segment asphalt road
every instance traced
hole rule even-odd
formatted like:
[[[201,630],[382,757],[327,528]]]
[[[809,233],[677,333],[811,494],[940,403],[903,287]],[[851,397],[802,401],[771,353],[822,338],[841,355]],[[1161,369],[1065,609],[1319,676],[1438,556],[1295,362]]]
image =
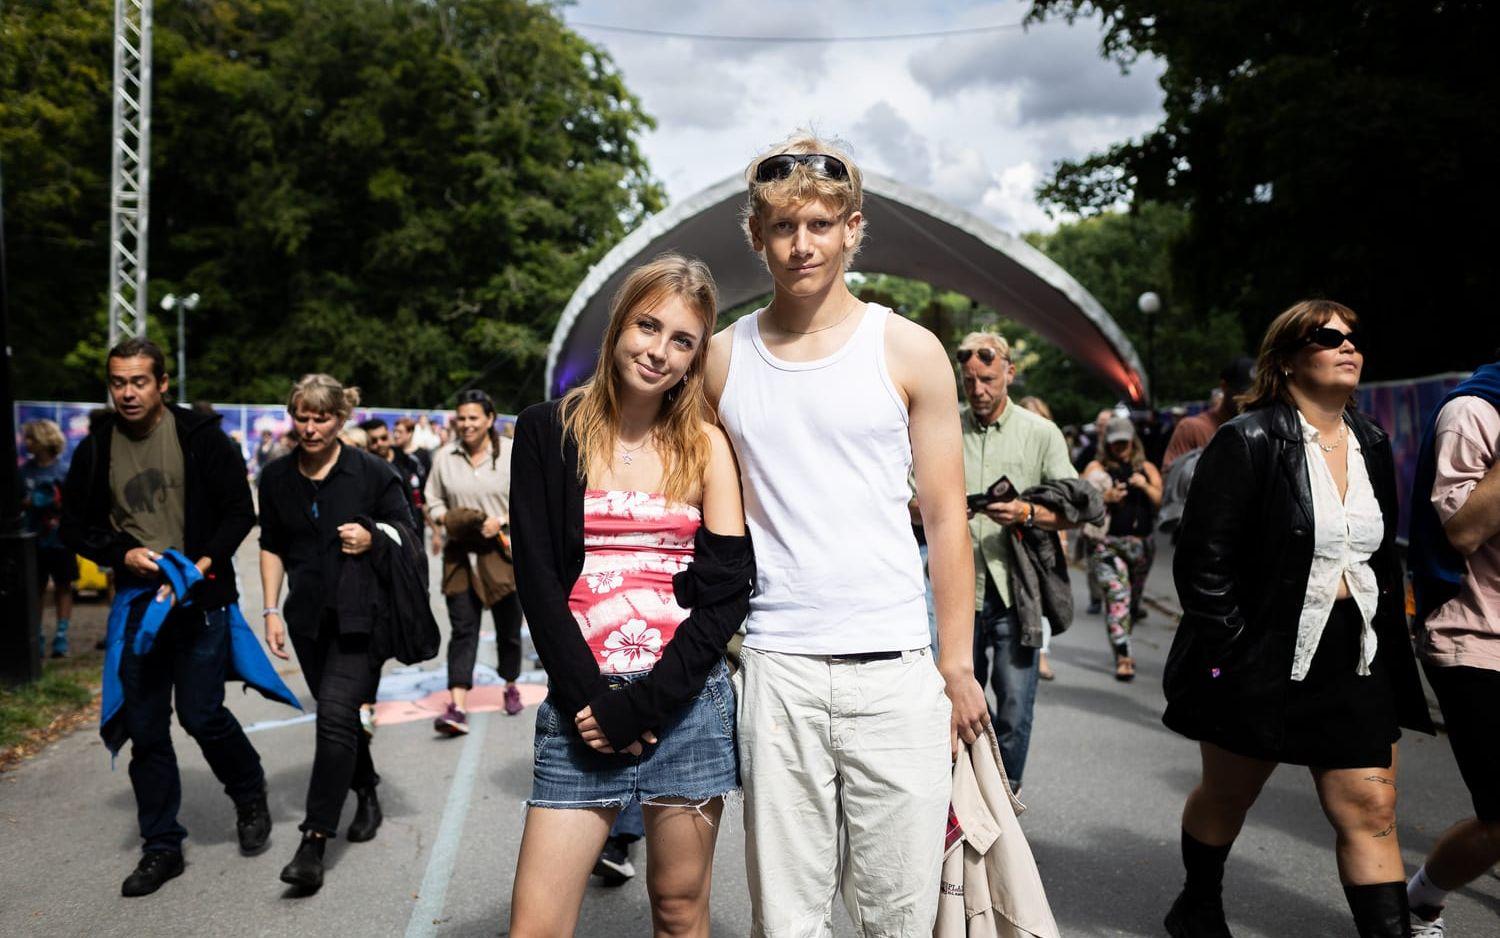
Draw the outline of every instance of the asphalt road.
[[[250,859],[237,854],[231,808],[190,739],[178,729],[175,739],[183,776],[188,870],[150,898],[122,899],[118,885],[134,864],[139,844],[124,754],[115,770],[96,734],[82,730],[0,778],[0,935],[393,935],[489,936],[505,933],[514,866],[530,779],[532,707],[514,719],[497,712],[478,715],[468,739],[439,739],[426,718],[382,725],[374,742],[387,823],[367,844],[330,843],[325,888],[314,897],[293,897],[276,877],[295,847],[313,746],[313,725],[233,685],[228,694],[231,708],[252,731],[267,770],[275,827],[269,852]],[[1065,935],[1162,935],[1160,921],[1179,884],[1178,817],[1183,799],[1196,781],[1197,749],[1161,727],[1160,669],[1171,635],[1170,549],[1163,549],[1147,593],[1158,607],[1137,631],[1138,680],[1128,686],[1112,679],[1102,620],[1084,615],[1053,644],[1057,681],[1042,684],[1024,792],[1023,825],[1037,858],[1058,923]],[[1332,838],[1305,770],[1282,768],[1271,779],[1228,863],[1225,904],[1238,937],[1353,935],[1333,861]],[[1410,871],[1448,824],[1472,811],[1445,740],[1407,734],[1401,747],[1399,835]],[[734,810],[725,813],[715,868],[713,923],[718,934],[744,934],[749,926],[740,826]],[[618,889],[591,886],[577,933],[590,936],[650,933],[643,876]],[[1488,875],[1452,897],[1447,916],[1452,936],[1500,935],[1500,880]],[[259,610],[253,555],[247,548],[240,557],[248,610]],[[422,701],[382,704],[393,719],[424,715]],[[295,691],[306,693],[293,661],[282,668]],[[413,675],[388,674],[387,691],[413,682]],[[494,662],[493,644],[484,645],[480,661]],[[855,934],[840,912],[839,935]]]

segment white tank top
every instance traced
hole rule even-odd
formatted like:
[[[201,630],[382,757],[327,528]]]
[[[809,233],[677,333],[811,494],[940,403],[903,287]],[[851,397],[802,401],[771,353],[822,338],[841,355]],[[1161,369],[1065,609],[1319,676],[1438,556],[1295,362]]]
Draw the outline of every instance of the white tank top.
[[[923,573],[907,507],[911,495],[908,480],[912,459],[907,410],[889,375],[885,359],[885,329],[890,309],[867,303],[858,328],[839,350],[820,360],[794,363],[775,358],[760,338],[760,309],[735,323],[730,367],[717,412],[738,456],[748,526],[756,554],[757,588],[750,601],[746,646],[764,651],[823,655],[912,650],[929,645]]]

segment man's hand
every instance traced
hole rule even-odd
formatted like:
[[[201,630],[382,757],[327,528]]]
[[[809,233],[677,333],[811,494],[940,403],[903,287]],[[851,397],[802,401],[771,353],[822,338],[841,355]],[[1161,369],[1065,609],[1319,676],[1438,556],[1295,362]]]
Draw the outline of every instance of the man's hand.
[[[588,745],[601,753],[614,754],[615,750],[610,745],[592,713],[591,707],[587,706],[575,716],[575,724],[581,736]],[[654,744],[659,740],[654,733],[647,730],[640,739],[626,747],[620,754],[639,756],[643,751],[643,744]]]
[[[1004,502],[994,502],[987,505],[984,513],[998,524],[1009,526],[1023,523],[1030,518],[1033,508],[1027,503],[1019,499],[1015,499]]]
[[[486,517],[481,527],[481,536],[487,539],[491,539],[495,538],[500,534],[503,525],[500,519],[495,517]]]
[[[131,548],[125,555],[124,562],[126,567],[136,576],[146,579],[152,579],[160,574],[160,568],[155,561],[158,555],[153,551],[145,547]]]
[[[265,640],[268,648],[273,655],[284,660],[290,660],[290,654],[285,650],[286,638],[286,627],[279,613],[269,613],[264,617],[265,631]]]
[[[349,555],[359,555],[369,550],[372,543],[372,538],[369,530],[359,523],[351,522],[339,526],[337,530],[340,539],[342,552]]]
[[[983,735],[985,727],[990,724],[990,716],[985,696],[972,671],[968,669],[944,675],[945,689],[952,706],[952,717],[950,727],[950,752],[953,758],[958,756],[960,739],[970,745]]]

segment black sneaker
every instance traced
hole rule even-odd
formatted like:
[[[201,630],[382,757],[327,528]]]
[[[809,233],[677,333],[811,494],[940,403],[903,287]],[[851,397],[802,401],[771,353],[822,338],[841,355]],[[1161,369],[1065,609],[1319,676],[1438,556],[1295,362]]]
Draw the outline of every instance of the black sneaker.
[[[255,855],[263,851],[267,846],[272,825],[266,796],[263,792],[252,801],[236,805],[237,819],[236,825],[240,848],[244,855]]]
[[[150,851],[143,854],[135,869],[122,883],[121,894],[126,897],[138,897],[148,895],[156,891],[168,880],[182,874],[185,865],[182,853],[178,851]]]
[[[1091,599],[1091,600],[1087,608],[1087,614],[1094,615],[1100,614],[1102,610],[1102,602],[1098,599]]]
[[[1173,938],[1233,938],[1225,919],[1221,896],[1216,895],[1209,897],[1190,896],[1185,889],[1175,900],[1164,921],[1167,933]]]
[[[600,877],[603,885],[616,888],[635,876],[635,869],[629,858],[629,843],[618,837],[609,837],[593,869],[593,875]]]

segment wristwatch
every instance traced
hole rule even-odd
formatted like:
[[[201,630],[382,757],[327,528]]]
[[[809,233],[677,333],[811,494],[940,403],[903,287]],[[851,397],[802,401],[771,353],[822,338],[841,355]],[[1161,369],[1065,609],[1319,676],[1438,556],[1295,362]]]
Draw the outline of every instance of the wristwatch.
[[[1035,513],[1036,507],[1034,503],[1030,503],[1026,503],[1028,510],[1028,515],[1024,522],[1024,526],[1028,528],[1035,528]]]

